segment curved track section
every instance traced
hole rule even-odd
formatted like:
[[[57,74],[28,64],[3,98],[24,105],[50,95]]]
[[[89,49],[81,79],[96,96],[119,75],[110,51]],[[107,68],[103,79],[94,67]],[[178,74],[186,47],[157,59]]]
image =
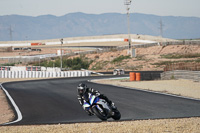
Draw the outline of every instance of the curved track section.
[[[90,87],[92,87],[98,90],[102,93],[106,95],[115,103],[122,115],[121,120],[150,119],[170,118],[191,117],[195,117],[200,116],[200,101],[181,98],[148,92],[109,85],[105,85],[88,82],[90,80],[100,78],[110,78],[107,76],[97,77],[73,78],[54,79],[44,80],[28,81],[20,82],[4,83],[3,85],[13,99],[20,110],[23,117],[23,119],[13,125],[47,124],[67,123],[82,122],[98,122],[100,121],[97,117],[93,116],[89,116],[84,112],[77,99],[77,93],[76,88],[78,84],[82,82],[87,84]]]

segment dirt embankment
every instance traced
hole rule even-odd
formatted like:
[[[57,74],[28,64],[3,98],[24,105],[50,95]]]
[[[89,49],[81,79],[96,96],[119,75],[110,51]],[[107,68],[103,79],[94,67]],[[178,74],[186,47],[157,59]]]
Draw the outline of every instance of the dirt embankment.
[[[137,88],[143,90],[147,90],[164,93],[172,94],[176,95],[181,96],[198,99],[200,99],[200,82],[196,82],[189,80],[179,79],[181,80],[166,80],[148,81],[140,81],[130,82],[126,80],[128,79],[123,79],[125,80],[98,80],[94,81],[94,82],[106,84],[110,84],[118,86],[123,86],[131,88]]]
[[[136,48],[136,58],[131,58],[125,59],[121,61],[115,62],[111,62],[115,59],[120,56],[127,56],[127,50],[119,51],[113,49],[113,51],[103,53],[89,54],[88,54],[84,57],[90,61],[92,60],[93,62],[89,67],[89,69],[102,71],[112,71],[113,69],[120,68],[127,70],[137,70],[146,71],[163,70],[163,69],[167,62],[185,62],[198,60],[199,63],[200,61],[200,57],[192,58],[171,58],[171,59],[163,57],[163,55],[174,54],[183,54],[181,55],[190,54],[200,54],[200,45],[171,45],[167,46],[156,46],[145,48]],[[30,52],[26,51],[16,52],[0,52],[0,56],[2,57],[7,56],[23,56],[27,55],[44,54],[56,53],[59,48],[60,50],[60,47],[52,47],[54,48],[44,47],[46,48],[42,48],[41,47],[42,51],[34,51]],[[74,49],[70,48],[63,48],[65,52],[65,53],[69,53],[77,51],[84,51],[87,49],[83,49],[79,47],[79,48]],[[8,61],[12,62],[15,59],[10,59],[8,60],[0,60],[0,64],[5,63]],[[114,42],[111,43],[115,44]],[[96,44],[91,43],[94,45]]]
[[[86,123],[66,124],[51,125],[25,126],[12,126],[0,127],[0,132],[5,133],[59,133],[100,133],[104,132],[109,133],[199,133],[200,129],[200,118],[184,118],[182,119],[173,119],[153,120],[140,120],[136,121],[118,122],[111,122],[91,123]]]
[[[119,62],[111,62],[115,59],[120,56],[127,56],[127,50],[119,51],[113,51],[104,53],[90,54],[84,56],[88,59],[93,60],[93,62],[90,66],[89,69],[98,70],[105,70],[109,71],[114,69],[117,68],[121,68],[127,70],[135,70],[146,71],[163,70],[163,69],[166,64],[166,63],[173,62],[195,62],[197,59],[199,63],[200,57],[192,58],[168,58],[164,57],[164,55],[175,54],[185,55],[190,54],[200,54],[200,45],[171,45],[167,46],[156,46],[145,48],[136,48],[136,55],[138,55],[134,58],[130,58],[118,61]]]
[[[14,116],[14,114],[11,108],[10,109],[10,105],[9,105],[6,97],[2,89],[0,87],[0,124],[8,122],[13,120]]]

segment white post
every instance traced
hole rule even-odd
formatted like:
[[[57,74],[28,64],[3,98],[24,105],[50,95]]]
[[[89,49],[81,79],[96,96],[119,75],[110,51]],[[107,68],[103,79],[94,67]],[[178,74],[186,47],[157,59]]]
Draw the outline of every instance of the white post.
[[[15,78],[15,71],[11,71],[11,78]]]
[[[17,71],[15,71],[15,78],[19,78],[19,72]]]
[[[45,78],[49,77],[49,72],[47,71],[43,71],[46,73],[43,75],[44,77]]]
[[[46,76],[46,72],[44,71],[42,71],[42,77],[45,78]]]
[[[64,77],[64,73],[65,72],[61,71],[61,77]]]
[[[29,72],[27,71],[25,71],[26,75],[25,73],[25,78],[28,78],[29,76]]]
[[[5,71],[5,78],[8,78],[8,71]]]
[[[60,72],[56,72],[56,77],[60,77]]]
[[[35,78],[36,76],[36,72],[34,71],[32,71],[32,78]]]
[[[56,72],[53,72],[53,77],[56,77]]]
[[[86,71],[82,71],[82,75],[83,77],[86,76]]]
[[[11,78],[11,71],[8,71],[8,78]]]
[[[28,71],[28,78],[32,78],[32,71]]]
[[[2,78],[5,78],[5,71],[2,71]]]
[[[78,73],[78,77],[81,77],[81,71],[76,72]]]
[[[25,71],[22,71],[21,75],[22,73],[22,78],[25,78]]]
[[[41,78],[42,76],[42,75],[41,71],[38,71],[38,78]]]
[[[53,77],[53,72],[49,72],[49,77]]]
[[[77,77],[78,75],[78,71],[74,71],[74,77]]]
[[[39,75],[38,71],[35,71],[35,78],[38,78],[39,76]]]

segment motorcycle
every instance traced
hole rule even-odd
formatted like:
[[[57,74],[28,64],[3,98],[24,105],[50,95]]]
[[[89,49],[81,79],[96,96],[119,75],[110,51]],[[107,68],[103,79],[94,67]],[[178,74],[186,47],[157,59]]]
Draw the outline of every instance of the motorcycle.
[[[95,115],[100,119],[103,121],[105,121],[110,118],[113,118],[115,120],[119,120],[121,117],[121,115],[117,108],[115,106],[114,108],[109,105],[106,101],[107,100],[102,99],[95,95],[93,95],[90,93],[87,94],[83,96],[84,98],[84,102],[83,106],[85,110],[89,111],[91,114]]]

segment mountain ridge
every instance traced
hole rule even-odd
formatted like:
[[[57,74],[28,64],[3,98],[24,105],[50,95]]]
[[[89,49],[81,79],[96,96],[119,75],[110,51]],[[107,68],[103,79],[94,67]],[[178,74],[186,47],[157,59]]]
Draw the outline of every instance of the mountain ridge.
[[[48,15],[43,15],[34,17],[32,16],[14,15],[10,15],[0,16],[0,41],[8,41],[13,40],[17,41],[26,40],[38,40],[59,38],[70,37],[91,36],[113,34],[128,34],[127,21],[127,14],[115,13],[90,14],[79,12],[74,13],[70,13],[62,16]],[[200,18],[196,17],[169,16],[160,16],[151,14],[131,13],[130,16],[130,28],[131,34],[140,34],[156,36],[160,36],[160,19],[163,23],[163,37],[175,39],[187,39],[200,38]]]

